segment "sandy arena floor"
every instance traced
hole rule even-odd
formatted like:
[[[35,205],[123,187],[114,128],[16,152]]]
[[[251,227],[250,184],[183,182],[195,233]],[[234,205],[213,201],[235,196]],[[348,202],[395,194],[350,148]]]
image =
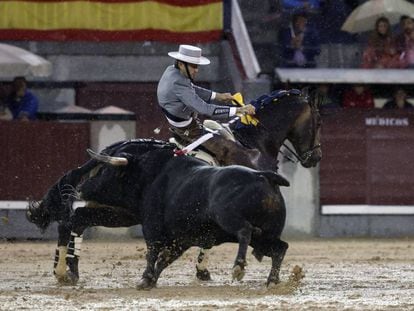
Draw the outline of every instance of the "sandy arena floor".
[[[121,242],[84,240],[80,266],[80,280],[77,286],[62,287],[58,285],[52,273],[55,242],[0,242],[0,310],[228,310],[414,310],[414,239],[382,240],[342,239],[338,240],[287,240],[290,244],[281,272],[282,283],[275,288],[267,289],[264,284],[270,268],[270,260],[265,258],[261,264],[249,254],[247,271],[243,282],[231,282],[231,270],[236,251],[236,244],[226,244],[213,249],[210,264],[213,282],[201,283],[195,279],[194,266],[197,249],[192,249],[162,273],[157,288],[150,291],[137,291],[135,287],[144,269],[145,245],[142,240],[130,240]],[[303,268],[304,278],[299,281],[292,277],[292,270]]]

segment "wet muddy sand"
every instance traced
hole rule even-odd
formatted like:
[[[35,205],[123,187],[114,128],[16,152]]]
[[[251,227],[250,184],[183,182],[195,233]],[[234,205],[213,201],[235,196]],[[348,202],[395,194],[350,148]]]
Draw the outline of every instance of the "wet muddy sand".
[[[281,270],[281,284],[266,289],[265,282],[270,269],[270,259],[266,258],[259,264],[249,252],[246,274],[241,282],[231,281],[231,271],[237,248],[237,244],[225,244],[213,249],[209,265],[213,280],[207,283],[199,282],[195,277],[195,261],[198,249],[193,248],[162,273],[157,288],[150,291],[139,291],[135,288],[145,267],[145,245],[142,239],[131,239],[120,241],[84,240],[80,262],[80,280],[76,286],[59,286],[52,273],[55,242],[0,241],[0,310],[238,310],[414,310],[414,238],[407,239],[338,239],[286,240],[290,245]]]

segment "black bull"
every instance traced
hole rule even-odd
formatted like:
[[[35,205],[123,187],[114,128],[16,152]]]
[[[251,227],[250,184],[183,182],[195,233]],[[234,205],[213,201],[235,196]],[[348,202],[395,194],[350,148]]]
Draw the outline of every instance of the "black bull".
[[[212,167],[199,160],[187,157],[174,157],[172,149],[164,148],[148,152],[141,156],[124,152],[120,155],[128,160],[126,166],[114,168],[118,177],[127,172],[133,172],[135,185],[138,189],[137,194],[141,199],[141,204],[137,205],[140,211],[144,235],[147,245],[147,265],[140,288],[149,288],[154,287],[161,272],[191,246],[207,248],[227,242],[239,242],[239,247],[233,270],[233,277],[239,280],[243,277],[246,264],[246,255],[248,244],[253,247],[255,256],[260,260],[264,256],[269,256],[272,260],[272,266],[267,283],[279,283],[279,270],[288,245],[280,239],[285,221],[285,205],[279,190],[279,185],[289,186],[288,181],[271,171],[257,171],[242,166]],[[101,184],[97,185],[91,177],[81,188],[85,198],[95,195],[94,190],[107,186],[115,188],[116,180],[113,166],[102,169]]]
[[[258,171],[240,166],[212,167],[200,160],[184,156],[174,157],[174,147],[157,141],[142,141],[126,142],[110,147],[106,151],[116,150],[111,157],[102,157],[108,163],[99,165],[94,176],[87,178],[80,186],[81,197],[88,202],[88,206],[71,211],[67,204],[68,219],[59,224],[59,231],[71,235],[67,253],[57,255],[66,256],[63,275],[54,269],[63,283],[75,284],[79,278],[78,265],[79,254],[77,242],[86,228],[92,225],[103,225],[115,227],[142,223],[148,249],[147,257],[148,265],[143,276],[142,287],[147,288],[154,286],[161,271],[191,246],[196,245],[207,248],[226,242],[239,242],[240,246],[233,273],[235,278],[240,279],[244,270],[247,245],[253,246],[256,258],[261,259],[263,255],[272,257],[272,269],[267,282],[277,282],[280,265],[287,247],[285,242],[279,241],[285,220],[285,206],[278,185],[288,185],[287,181],[271,171]],[[37,218],[43,219],[45,210],[32,207],[28,212],[32,221]],[[59,187],[65,184],[66,180],[61,180],[45,195],[49,199],[53,198]],[[97,166],[102,158],[90,160],[90,165]],[[112,206],[125,206],[128,208],[116,208]],[[66,272],[66,263],[70,270]],[[55,212],[63,212],[60,208]]]
[[[257,171],[241,166],[211,167],[195,159],[178,157],[166,161],[161,172],[151,183],[146,192],[142,212],[142,220],[144,236],[147,244],[147,266],[140,287],[149,288],[154,287],[161,272],[192,246],[207,248],[227,242],[238,242],[239,246],[233,269],[233,278],[240,280],[243,276],[246,263],[246,254],[248,245],[252,246],[257,259],[267,256],[272,259],[272,266],[267,283],[279,283],[279,270],[288,245],[280,239],[285,222],[285,204],[278,185],[288,186],[289,182],[271,171]],[[129,156],[132,166],[138,160],[148,168],[147,162]],[[157,153],[160,158],[165,150],[151,152]]]

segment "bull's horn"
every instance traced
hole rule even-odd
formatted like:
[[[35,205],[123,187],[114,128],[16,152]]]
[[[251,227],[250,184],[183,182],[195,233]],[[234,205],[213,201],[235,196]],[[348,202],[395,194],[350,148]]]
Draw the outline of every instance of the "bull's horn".
[[[114,157],[97,153],[90,149],[87,149],[87,151],[91,158],[101,162],[108,163],[115,166],[124,166],[128,165],[128,159],[123,157]]]

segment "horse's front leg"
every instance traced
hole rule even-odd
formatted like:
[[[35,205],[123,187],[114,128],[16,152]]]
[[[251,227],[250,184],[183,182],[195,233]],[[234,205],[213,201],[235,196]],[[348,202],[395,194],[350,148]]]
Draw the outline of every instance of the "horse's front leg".
[[[69,242],[66,257],[66,263],[68,267],[66,274],[65,283],[69,285],[76,285],[79,279],[79,272],[78,267],[79,259],[83,237],[83,233],[84,229],[72,231]]]
[[[200,250],[199,254],[197,258],[196,271],[196,276],[199,280],[204,281],[209,281],[211,280],[211,276],[209,271],[208,270],[207,266],[208,266],[209,253],[211,249],[200,248]]]
[[[253,231],[251,224],[247,224],[237,232],[237,237],[239,242],[239,246],[237,256],[234,264],[232,276],[234,281],[234,279],[239,281],[243,279],[245,272],[245,266],[247,266],[246,256],[247,250],[251,240],[252,231]]]
[[[120,227],[124,226],[127,227],[138,224],[133,214],[128,211],[123,209],[104,206],[96,206],[94,207],[85,207],[77,208],[70,219],[71,228],[70,239],[68,246],[68,249],[66,257],[66,262],[68,269],[65,275],[65,284],[74,285],[79,281],[79,271],[78,267],[82,242],[83,240],[83,233],[88,227],[95,226],[116,227]]]
[[[70,226],[67,222],[63,222],[58,225],[58,241],[57,248],[55,252],[55,258],[54,262],[53,273],[58,281],[60,283],[64,284],[65,282],[67,267],[66,261],[67,247],[69,243],[71,230]]]
[[[278,240],[275,248],[273,249],[271,257],[272,261],[272,265],[270,273],[267,280],[267,286],[269,286],[272,284],[276,284],[280,282],[279,274],[280,272],[281,265],[288,247],[288,243],[285,242],[281,240]]]

